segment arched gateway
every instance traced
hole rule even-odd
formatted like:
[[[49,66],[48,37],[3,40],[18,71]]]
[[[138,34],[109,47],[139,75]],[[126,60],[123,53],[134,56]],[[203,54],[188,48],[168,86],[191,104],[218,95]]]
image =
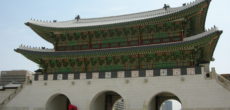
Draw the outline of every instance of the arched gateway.
[[[175,100],[181,103],[182,103],[179,98],[175,95],[169,92],[164,92],[157,94],[153,97],[149,103],[148,108],[148,110],[162,110],[161,107],[162,109],[162,104],[166,101],[171,100]]]
[[[80,110],[112,110],[116,108],[120,110],[159,110],[159,107],[164,100],[171,99],[175,99],[182,103],[182,110],[225,110],[230,109],[230,81],[223,77],[216,74],[214,70],[210,71],[209,65],[213,58],[213,54],[219,38],[222,32],[215,27],[207,30],[205,28],[205,24],[208,8],[211,0],[197,0],[189,4],[184,4],[180,7],[173,8],[166,5],[161,9],[132,14],[100,18],[84,19],[79,17],[73,20],[60,22],[44,22],[32,20],[25,24],[32,28],[36,33],[49,42],[53,44],[54,49],[40,48],[32,48],[29,46],[21,46],[15,50],[34,62],[38,63],[41,70],[36,72],[34,76],[33,82],[30,86],[26,86],[15,98],[6,105],[6,107],[28,107],[35,110],[43,110],[47,107],[53,110],[66,110],[70,99],[72,104],[77,105]],[[63,93],[50,98],[46,105],[47,98],[56,93]],[[65,95],[72,96],[67,98]],[[114,90],[112,91],[103,91],[105,90]],[[32,98],[37,101],[31,101]],[[170,91],[160,93],[162,91]]]
[[[70,104],[70,100],[69,99],[66,95],[62,94],[56,94],[52,96],[51,96],[47,102],[46,106],[46,110],[68,110]]]
[[[119,94],[115,92],[111,91],[103,91],[105,92],[101,92],[96,95],[91,102],[90,106],[90,110],[125,110],[125,106],[124,102],[125,103],[122,96]]]

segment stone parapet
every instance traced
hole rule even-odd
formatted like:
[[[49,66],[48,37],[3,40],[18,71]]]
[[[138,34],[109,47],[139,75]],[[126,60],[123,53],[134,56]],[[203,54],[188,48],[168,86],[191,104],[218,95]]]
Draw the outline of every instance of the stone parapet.
[[[183,68],[179,68],[161,69],[143,70],[138,70],[122,71],[104,72],[96,72],[78,73],[73,73],[47,74],[36,74],[34,75],[34,79],[35,81],[54,80],[76,80],[95,79],[101,79],[120,78],[129,78],[146,77],[150,77],[169,76],[175,76],[190,75],[205,74],[204,69],[204,67],[181,67]]]

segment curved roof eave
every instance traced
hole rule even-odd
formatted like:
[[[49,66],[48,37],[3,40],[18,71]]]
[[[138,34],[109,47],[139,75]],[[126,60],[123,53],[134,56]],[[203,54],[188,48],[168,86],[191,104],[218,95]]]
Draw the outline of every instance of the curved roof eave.
[[[91,50],[73,51],[71,51],[57,52],[52,49],[48,50],[49,49],[30,48],[29,48],[25,46],[21,46],[17,49],[14,51],[16,51],[23,54],[24,53],[42,55],[40,54],[46,55],[57,56],[76,55],[80,55],[97,54],[115,52],[126,52],[128,49],[129,51],[142,50],[152,48],[158,48],[171,47],[177,45],[181,45],[186,44],[186,43],[195,41],[196,42],[198,40],[206,37],[216,33],[221,33],[223,32],[216,29],[217,28],[212,28],[212,29],[197,35],[186,38],[182,41],[178,42],[167,43],[161,44],[157,44],[141,46],[134,46],[130,47],[116,48],[103,49]]]
[[[97,18],[81,19],[77,20],[77,19],[67,21],[57,22],[46,22],[35,20],[31,20],[26,23],[26,25],[28,25],[30,24],[44,27],[55,28],[73,28],[84,27],[95,26],[106,25],[122,23],[129,22],[138,21],[147,19],[160,17],[176,13],[192,7],[197,5],[206,1],[211,1],[209,0],[197,0],[195,1],[180,7],[175,8],[161,9],[149,11],[137,13],[131,14],[122,15],[118,16],[105,17]]]

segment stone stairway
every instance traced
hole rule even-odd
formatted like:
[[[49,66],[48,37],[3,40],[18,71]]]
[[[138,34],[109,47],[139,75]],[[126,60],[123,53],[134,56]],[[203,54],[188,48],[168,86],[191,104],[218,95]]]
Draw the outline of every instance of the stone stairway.
[[[230,74],[222,74],[220,75],[216,73],[215,68],[212,68],[211,74],[213,78],[215,78],[217,82],[218,83],[223,87],[228,90],[230,91]]]
[[[27,80],[27,73],[23,71],[12,71],[14,72],[9,71],[11,72],[2,73],[0,77],[0,87],[1,85],[0,92],[0,107],[2,107],[6,104],[18,94],[23,88],[28,81]]]

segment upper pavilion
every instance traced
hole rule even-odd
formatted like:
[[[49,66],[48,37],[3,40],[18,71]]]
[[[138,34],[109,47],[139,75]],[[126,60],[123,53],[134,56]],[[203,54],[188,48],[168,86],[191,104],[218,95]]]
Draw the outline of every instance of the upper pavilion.
[[[43,73],[55,73],[78,72],[110,71],[129,70],[134,70],[166,68],[189,67],[193,67],[200,66],[200,64],[208,63],[213,60],[212,56],[219,37],[222,32],[215,27],[209,30],[205,30],[205,23],[210,0],[197,0],[188,4],[184,4],[180,7],[172,8],[166,5],[161,9],[156,10],[124,15],[98,18],[92,18],[86,19],[78,17],[73,20],[58,22],[55,20],[51,22],[46,22],[35,20],[31,20],[26,23],[25,24],[35,31],[40,36],[54,45],[54,49],[38,48],[29,48],[24,45],[15,50],[31,60],[39,64],[43,69]]]

